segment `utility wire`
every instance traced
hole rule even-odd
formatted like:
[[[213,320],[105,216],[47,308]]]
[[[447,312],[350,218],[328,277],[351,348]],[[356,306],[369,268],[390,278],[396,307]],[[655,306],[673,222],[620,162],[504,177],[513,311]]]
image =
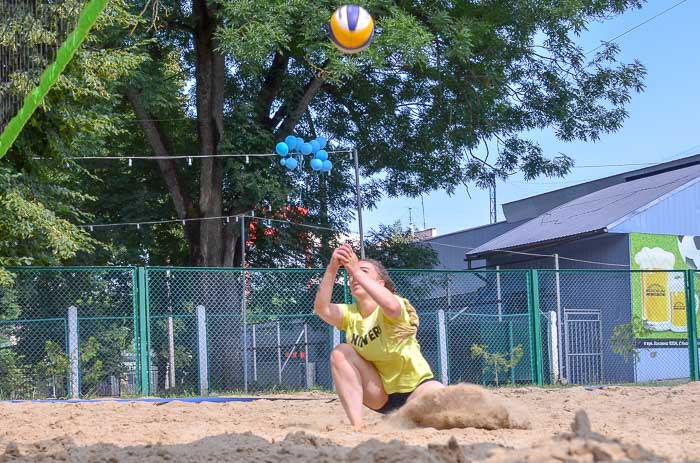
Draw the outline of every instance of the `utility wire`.
[[[180,223],[184,225],[189,222],[194,222],[210,220],[226,220],[227,222],[231,219],[237,220],[248,218],[271,222],[282,223],[306,228],[331,231],[338,233],[346,233],[344,231],[328,227],[291,221],[287,220],[262,217],[257,217],[252,211],[247,213],[232,215],[198,218],[157,220],[153,221],[125,222],[102,224],[87,224],[79,225],[80,228],[93,230],[97,228],[134,227],[138,229],[142,226],[176,223]],[[494,249],[493,252],[499,252],[520,255],[549,258],[555,257],[555,254],[542,254],[508,250],[502,249]],[[592,261],[565,257],[560,255],[558,259],[607,266],[616,266],[627,267],[626,265]],[[430,241],[431,242],[417,242],[413,244],[421,244],[442,246],[470,251],[477,248],[460,246]],[[355,229],[349,232],[357,232]]]
[[[345,233],[344,231],[332,228],[312,224],[308,224],[286,220],[255,216],[253,212],[238,214],[209,217],[178,219],[170,219],[149,221],[129,222],[106,223],[100,224],[86,224],[78,225],[80,228],[93,230],[97,228],[135,227],[139,230],[141,226],[179,223],[183,225],[189,222],[195,222],[211,220],[225,220],[229,223],[230,219],[236,219],[236,222],[242,218],[247,218],[270,222],[283,223],[291,225],[314,229],[326,230],[341,233]],[[353,230],[350,232],[357,232]]]
[[[547,258],[552,258],[556,257],[555,254],[544,254],[502,249],[493,249],[488,252],[497,252],[528,256]],[[559,255],[559,259],[564,260],[605,266],[630,267],[627,265],[585,260],[567,257]],[[432,245],[436,245],[472,251],[477,248],[453,245],[431,241],[427,241],[423,244]]]
[[[620,38],[644,25],[659,17],[663,15],[684,3],[685,3],[689,0],[682,0],[642,22],[638,24],[616,36],[610,39],[605,41],[597,47],[583,54],[587,55]]]
[[[275,153],[244,153],[242,154],[229,154],[199,155],[194,154],[186,155],[168,155],[164,156],[152,155],[130,155],[108,156],[79,156],[62,158],[62,160],[127,160],[125,161],[137,159],[142,160],[186,159],[210,158],[253,157],[269,157],[280,156]],[[327,152],[328,154],[343,153],[351,153],[351,150],[332,150]],[[33,157],[34,160],[48,160],[47,158],[39,157]]]

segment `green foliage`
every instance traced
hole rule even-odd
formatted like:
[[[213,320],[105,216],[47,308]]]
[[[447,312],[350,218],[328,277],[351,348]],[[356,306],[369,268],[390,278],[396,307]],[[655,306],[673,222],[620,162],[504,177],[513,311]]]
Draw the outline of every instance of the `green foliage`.
[[[84,201],[84,196],[53,185],[32,181],[21,175],[11,173],[10,169],[0,168],[0,235],[4,236],[0,243],[0,266],[15,265],[42,264],[56,263],[73,257],[81,250],[90,250],[94,248],[94,241],[84,232],[71,223],[68,219],[60,217],[56,211],[69,218],[74,218],[80,215],[72,203]]]
[[[571,166],[570,158],[560,155],[548,160],[537,143],[522,135],[530,131],[551,127],[562,140],[596,140],[601,134],[618,129],[627,115],[624,108],[632,93],[643,90],[644,69],[637,61],[627,65],[616,63],[617,47],[610,43],[589,60],[573,40],[584,31],[587,23],[642,6],[642,1],[547,4],[530,0],[471,3],[365,1],[365,5],[374,15],[378,30],[371,48],[357,56],[345,57],[332,48],[322,28],[337,4],[331,1],[309,2],[257,2],[230,0],[222,1],[225,24],[218,36],[224,49],[242,67],[233,77],[243,84],[242,99],[255,97],[275,50],[289,58],[288,72],[279,95],[280,104],[289,104],[301,93],[311,72],[321,72],[327,83],[311,106],[317,116],[316,126],[335,139],[360,146],[366,174],[384,173],[385,177],[376,183],[387,193],[415,195],[438,187],[451,191],[462,182],[474,182],[483,187],[495,177],[505,178],[521,169],[527,178],[564,175]]]
[[[15,398],[16,391],[25,381],[25,371],[22,365],[21,357],[17,353],[10,349],[1,345],[2,341],[0,339],[0,399],[6,400]]]
[[[82,342],[80,346],[81,384],[83,389],[92,390],[105,376],[103,369],[103,361],[99,355],[102,345],[96,337],[90,336],[87,340]]]
[[[491,353],[486,345],[474,344],[471,347],[471,355],[473,359],[483,359],[483,371],[485,374],[491,371],[494,375],[496,386],[499,386],[499,373],[506,374],[511,370],[519,363],[523,356],[523,350],[521,345],[516,346],[510,354],[510,358],[507,360],[505,355],[501,353]]]
[[[8,272],[8,280],[7,284],[0,283],[0,321],[7,320],[11,320],[19,318],[21,311],[20,305],[17,302],[17,295],[10,284],[14,281],[13,275]],[[2,341],[2,329],[0,329],[0,344]]]
[[[104,43],[112,39],[106,31],[116,26],[125,27],[135,21],[123,8],[124,1],[111,2],[110,10],[100,17],[99,23],[67,68],[24,129],[6,157],[0,160],[0,231],[5,239],[0,244],[0,266],[15,265],[56,265],[77,257],[82,252],[104,251],[88,233],[74,225],[92,222],[93,215],[85,212],[94,207],[96,198],[88,194],[91,184],[103,181],[91,173],[91,167],[64,161],[67,156],[100,154],[112,137],[128,135],[129,131],[124,124],[125,114],[114,112],[120,105],[115,92],[121,78],[143,62],[143,57],[131,45],[115,49],[103,48]],[[77,17],[79,1],[68,0],[49,5],[41,2],[35,15],[41,15],[42,8],[52,9],[49,18],[57,24],[64,19],[68,25]],[[46,29],[43,20],[31,19],[24,33],[31,37]],[[50,45],[60,38],[54,31],[45,38],[45,44]],[[13,79],[23,79],[21,74],[13,74]]]
[[[611,350],[615,353],[622,356],[625,362],[632,360],[635,362],[639,361],[640,357],[636,344],[636,339],[650,332],[644,328],[643,322],[639,316],[635,315],[630,323],[624,324],[620,324],[614,327],[613,336],[610,338]]]
[[[50,378],[58,376],[64,376],[68,373],[69,367],[69,361],[64,351],[62,346],[52,341],[48,340],[45,345],[44,352],[44,356],[41,362],[36,365],[36,372],[39,377],[44,378]]]
[[[169,154],[269,152],[276,141],[291,133],[307,137],[326,135],[333,146],[359,148],[365,206],[372,207],[384,195],[417,195],[440,188],[452,193],[461,184],[484,187],[520,171],[527,178],[566,175],[573,162],[565,155],[548,156],[534,139],[536,131],[551,130],[562,140],[594,140],[621,127],[632,94],[643,90],[644,67],[638,62],[620,63],[617,45],[609,43],[589,57],[574,42],[590,22],[606,19],[642,5],[642,0],[545,3],[533,0],[478,2],[454,2],[369,0],[363,3],[376,19],[376,36],[371,48],[356,56],[344,56],[330,45],[324,26],[338,2],[296,0],[195,2],[191,5],[170,0],[111,1],[93,33],[13,148],[11,172],[24,174],[41,166],[47,173],[41,182],[84,195],[69,202],[76,210],[63,212],[53,201],[41,202],[45,208],[70,223],[140,221],[185,216],[194,218],[257,209],[258,215],[279,218],[286,205],[306,207],[309,213],[299,220],[345,231],[354,216],[351,160],[340,154],[333,156],[334,170],[324,177],[306,170],[288,172],[269,158],[228,159],[212,163],[222,174],[210,182],[203,161],[176,162],[170,172],[160,163],[135,161],[130,169],[120,162],[80,162],[86,170],[64,168],[66,155],[149,155],[157,138]],[[238,263],[238,229],[232,225],[204,241],[204,225],[194,224],[185,228],[175,225],[100,231],[93,235],[107,246],[97,247],[74,236],[64,249],[52,249],[52,263],[75,258],[76,262],[222,265],[224,253]],[[317,230],[306,240],[303,229],[278,223],[276,235],[265,235],[249,250],[249,263],[256,266],[323,264],[329,256],[334,234]],[[208,80],[208,59],[192,48],[198,32],[212,28],[215,53],[225,54],[226,72],[218,81]],[[198,92],[223,79],[223,113],[205,115],[197,105]],[[147,117],[137,117],[127,90],[135,91]],[[214,142],[201,133],[217,125],[220,120],[224,130]],[[220,244],[223,255],[204,257],[205,243]],[[7,256],[13,259],[51,260],[23,249],[25,255]],[[211,210],[202,209],[203,198],[222,198]],[[45,242],[70,231],[57,225]],[[179,213],[176,206],[180,196],[192,199]],[[321,249],[308,253],[309,243],[321,242]],[[32,162],[35,155],[51,160],[43,163]],[[169,181],[178,177],[177,193]],[[148,130],[144,120],[156,123]],[[76,213],[89,210],[94,216]]]
[[[38,363],[34,365],[34,381],[30,383],[32,387],[42,389],[48,384],[51,388],[51,397],[56,398],[59,396],[58,391],[63,389],[66,383],[69,372],[69,361],[64,351],[62,346],[50,340],[47,340],[44,347],[43,357]]]
[[[127,326],[122,326],[112,323],[105,323],[92,328],[93,335],[89,336],[87,340],[82,342],[80,346],[81,378],[81,392],[85,397],[94,395],[97,387],[107,378],[114,377],[118,380],[125,379],[127,371],[125,354],[134,353],[131,335],[131,329]]]
[[[419,239],[402,229],[400,220],[389,226],[380,224],[378,230],[370,230],[365,246],[366,257],[380,261],[385,267],[394,269],[411,268],[425,269],[434,267],[438,261],[436,252],[431,248],[422,244]]]

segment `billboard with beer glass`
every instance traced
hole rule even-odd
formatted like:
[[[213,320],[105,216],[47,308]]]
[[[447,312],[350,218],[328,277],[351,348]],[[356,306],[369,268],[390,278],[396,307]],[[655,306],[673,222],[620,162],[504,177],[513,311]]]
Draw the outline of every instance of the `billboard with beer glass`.
[[[631,269],[642,271],[632,273],[632,317],[635,335],[638,340],[648,340],[641,343],[638,347],[680,347],[679,342],[668,342],[672,340],[687,340],[685,269],[697,269],[696,262],[700,264],[700,237],[692,236],[665,235],[630,233]],[[698,298],[695,296],[697,308]],[[649,340],[657,341],[652,343]]]

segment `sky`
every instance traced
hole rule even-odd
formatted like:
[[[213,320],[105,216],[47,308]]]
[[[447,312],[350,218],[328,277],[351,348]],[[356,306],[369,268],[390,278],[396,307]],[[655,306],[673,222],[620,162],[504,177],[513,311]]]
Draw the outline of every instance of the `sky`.
[[[497,184],[498,220],[504,220],[501,207],[504,203],[631,170],[640,167],[585,167],[601,165],[639,163],[657,163],[700,153],[700,56],[696,47],[700,42],[700,30],[697,26],[697,20],[700,16],[700,0],[688,0],[675,8],[630,32],[616,41],[621,47],[620,60],[626,63],[638,59],[647,69],[645,92],[633,95],[628,107],[629,117],[619,131],[603,136],[596,142],[562,142],[549,132],[542,133],[537,139],[549,157],[561,152],[572,158],[577,166],[564,178],[541,178],[526,182],[518,175]],[[424,210],[420,198],[384,198],[374,210],[363,210],[363,228],[365,233],[381,224],[390,224],[399,220],[406,229],[409,223],[409,207],[415,229],[423,229],[423,211],[427,228],[436,228],[438,235],[445,234],[489,223],[489,197],[487,191],[471,187],[469,194],[463,186],[451,197],[443,191],[435,191],[423,197]],[[586,52],[595,48],[604,40],[609,40],[640,24],[673,5],[678,1],[649,0],[642,9],[630,11],[603,23],[592,23],[578,41]],[[350,230],[360,230],[356,219],[350,226]]]

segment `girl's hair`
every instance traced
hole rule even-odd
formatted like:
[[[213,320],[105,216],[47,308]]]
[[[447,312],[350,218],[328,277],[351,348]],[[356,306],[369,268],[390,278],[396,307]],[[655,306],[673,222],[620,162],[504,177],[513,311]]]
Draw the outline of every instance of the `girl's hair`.
[[[408,300],[402,298],[408,317],[408,321],[402,321],[389,326],[387,335],[397,341],[402,342],[412,337],[415,337],[419,326],[419,318],[415,308],[411,304]],[[394,294],[396,293],[396,287],[385,267],[378,261],[374,259],[365,259],[363,260],[370,263],[375,267],[380,279],[384,281],[385,287]]]
[[[381,280],[383,280],[386,288],[393,293],[396,293],[396,287],[388,272],[381,262],[374,259],[363,259],[363,260],[372,264],[375,268]]]

